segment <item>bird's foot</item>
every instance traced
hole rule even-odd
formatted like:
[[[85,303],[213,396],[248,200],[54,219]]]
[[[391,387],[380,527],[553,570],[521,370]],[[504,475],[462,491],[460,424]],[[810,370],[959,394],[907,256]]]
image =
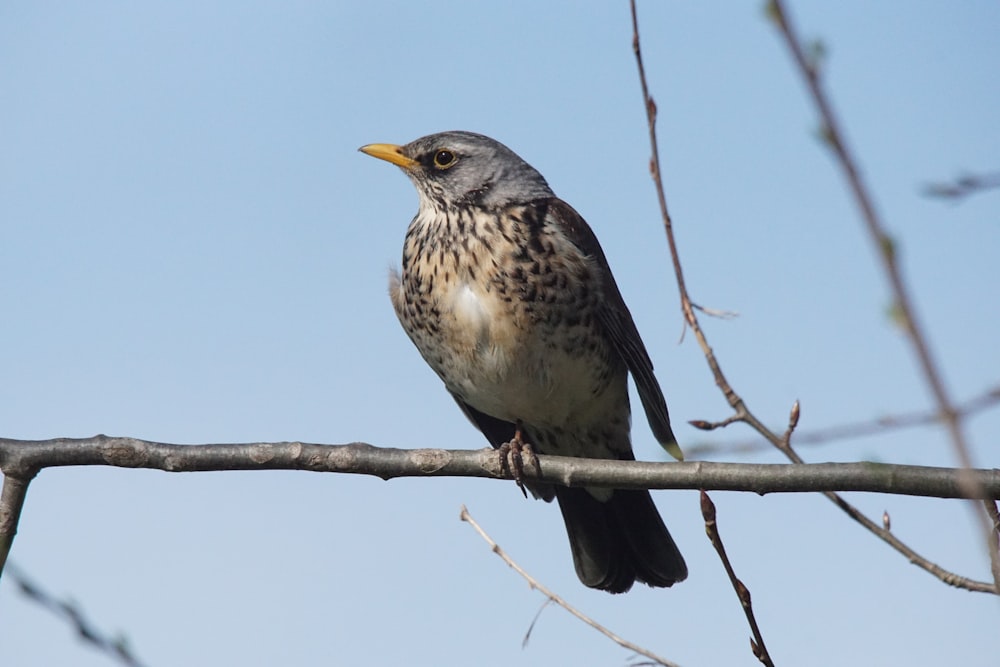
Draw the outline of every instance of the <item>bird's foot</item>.
[[[501,471],[513,478],[523,495],[527,498],[527,493],[524,483],[524,463],[527,458],[537,475],[541,475],[540,463],[530,443],[524,442],[521,426],[518,422],[514,437],[509,441],[501,445],[498,449]]]

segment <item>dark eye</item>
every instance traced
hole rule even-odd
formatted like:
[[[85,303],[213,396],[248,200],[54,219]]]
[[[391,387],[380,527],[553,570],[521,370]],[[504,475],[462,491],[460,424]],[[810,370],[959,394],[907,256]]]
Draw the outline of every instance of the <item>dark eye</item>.
[[[449,150],[441,149],[436,152],[434,156],[434,164],[439,168],[447,168],[453,165],[456,160],[455,154]]]

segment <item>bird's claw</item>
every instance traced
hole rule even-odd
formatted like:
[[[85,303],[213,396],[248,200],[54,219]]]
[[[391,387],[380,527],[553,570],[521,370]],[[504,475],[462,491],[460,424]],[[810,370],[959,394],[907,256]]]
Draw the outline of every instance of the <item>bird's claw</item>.
[[[499,447],[498,451],[501,471],[513,479],[524,496],[527,497],[527,492],[524,483],[524,463],[527,458],[537,475],[541,475],[540,463],[531,445],[524,441],[520,425],[518,425],[513,438]]]

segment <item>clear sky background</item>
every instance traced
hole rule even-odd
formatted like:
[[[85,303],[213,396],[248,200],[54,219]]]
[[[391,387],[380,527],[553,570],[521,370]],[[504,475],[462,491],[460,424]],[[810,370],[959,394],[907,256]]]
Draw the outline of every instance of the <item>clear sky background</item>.
[[[178,2],[5,2],[0,18],[0,433],[20,439],[109,434],[183,443],[289,440],[410,447],[479,448],[487,443],[463,417],[402,332],[385,290],[418,198],[398,169],[355,152],[363,143],[408,141],[439,130],[468,129],[499,138],[535,166],[596,230],[654,361],[683,446],[750,435],[744,427],[703,435],[685,422],[730,414],[691,335],[686,338],[647,164],[649,152],[626,1],[610,2]],[[690,579],[670,590],[637,589],[618,597],[585,589],[576,579],[557,507],[523,499],[512,484],[481,480],[394,480],[287,472],[177,474],[96,468],[45,470],[32,485],[11,559],[54,594],[75,599],[101,629],[125,634],[148,665],[622,665],[629,654],[554,607],[543,612],[526,649],[520,643],[543,599],[507,568],[458,516],[462,503],[528,571],[618,633],[685,665],[753,665],[744,615],[704,534],[695,491],[654,495],[689,563]],[[642,37],[651,87],[658,103],[665,181],[692,297],[704,306],[740,312],[738,320],[703,320],[725,372],[758,416],[780,429],[798,398],[805,430],[931,406],[906,342],[886,317],[889,295],[842,179],[815,137],[816,118],[777,34],[754,3],[640,2]],[[922,197],[922,184],[1000,168],[1000,6],[993,2],[852,3],[793,2],[796,23],[829,48],[825,74],[847,135],[895,238],[925,326],[956,399],[969,398],[998,383],[1000,192],[984,193],[957,204]],[[1000,600],[946,587],[864,532],[821,497],[715,493],[722,532],[778,665],[996,665],[1000,651]],[[851,495],[873,518],[890,511],[894,532],[930,558],[969,577],[989,578],[988,560],[967,505],[953,501]],[[112,664],[4,580],[0,585],[0,663],[11,666]],[[867,459],[938,466],[956,462],[943,432],[934,428],[801,450],[809,461]],[[999,466],[1000,414],[993,412],[969,422],[978,465]],[[640,412],[632,439],[639,459],[663,458]],[[781,461],[769,452],[748,460]]]

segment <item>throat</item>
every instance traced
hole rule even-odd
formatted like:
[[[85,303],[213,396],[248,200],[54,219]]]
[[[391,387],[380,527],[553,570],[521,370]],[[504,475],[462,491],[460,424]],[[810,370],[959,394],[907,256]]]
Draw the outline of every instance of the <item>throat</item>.
[[[513,246],[509,230],[501,228],[498,213],[478,206],[445,210],[422,209],[409,228],[403,259],[403,282],[411,300],[425,304],[422,315],[449,344],[472,353],[478,353],[502,343],[504,330],[517,325],[516,305],[509,288],[517,286],[505,279]]]

